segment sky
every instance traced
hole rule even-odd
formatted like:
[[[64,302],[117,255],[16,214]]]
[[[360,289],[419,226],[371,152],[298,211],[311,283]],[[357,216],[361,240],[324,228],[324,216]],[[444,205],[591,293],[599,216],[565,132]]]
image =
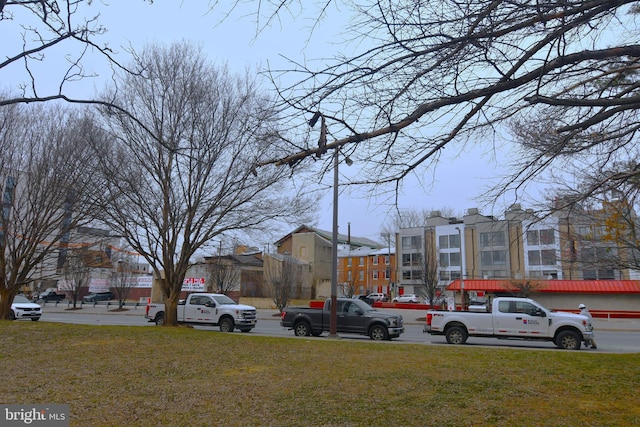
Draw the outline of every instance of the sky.
[[[315,22],[312,15],[302,15],[278,22],[256,35],[256,22],[249,14],[258,2],[253,2],[237,10],[221,22],[223,7],[209,12],[206,1],[186,2],[166,0],[155,0],[152,5],[142,0],[130,0],[106,5],[102,2],[93,2],[92,11],[100,12],[100,21],[109,31],[101,38],[112,47],[118,60],[128,61],[128,49],[140,50],[148,43],[169,43],[173,41],[188,40],[200,45],[209,59],[219,65],[227,64],[231,70],[243,73],[247,68],[258,69],[269,65],[275,68],[286,65],[285,57],[302,62],[316,58],[330,58],[339,53],[344,53],[341,33],[350,18],[342,11],[331,9],[310,37],[310,26]],[[435,170],[421,170],[418,175],[410,176],[402,185],[396,204],[393,193],[378,197],[368,188],[340,188],[338,224],[340,233],[346,233],[349,224],[352,235],[382,241],[380,234],[382,225],[390,221],[396,211],[449,209],[457,216],[461,216],[467,208],[478,207],[482,213],[499,215],[514,201],[502,200],[496,204],[496,213],[479,199],[506,170],[499,165],[509,161],[510,151],[509,147],[486,153],[487,147],[479,141],[477,147],[449,148],[442,154],[441,165]],[[67,88],[70,95],[83,96],[88,92],[100,90],[107,83],[110,73],[107,62],[98,60],[95,53],[87,63],[87,71],[98,74],[93,79],[80,81]],[[332,174],[326,174],[320,184],[323,189],[323,198],[318,211],[317,228],[332,230]],[[55,84],[58,80],[51,77],[54,60],[52,50],[40,71],[40,90],[45,92],[48,84]],[[14,74],[1,74],[2,88],[14,90],[25,76],[16,68]],[[365,165],[348,166],[341,164],[340,174],[352,174]],[[3,40],[15,39],[6,26],[0,32]],[[67,53],[62,46],[56,54],[63,58]],[[292,230],[300,224],[292,224]]]

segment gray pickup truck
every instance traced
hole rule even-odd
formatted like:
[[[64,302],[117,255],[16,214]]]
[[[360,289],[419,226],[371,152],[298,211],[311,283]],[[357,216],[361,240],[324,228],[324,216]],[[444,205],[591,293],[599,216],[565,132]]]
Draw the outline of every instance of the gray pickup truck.
[[[388,340],[399,337],[404,331],[403,320],[402,316],[378,311],[360,299],[338,298],[336,308],[337,332],[367,335],[373,340]],[[323,308],[299,307],[286,308],[281,314],[281,324],[284,328],[293,329],[296,336],[319,336],[324,332],[328,332],[330,328],[331,299],[326,299]]]

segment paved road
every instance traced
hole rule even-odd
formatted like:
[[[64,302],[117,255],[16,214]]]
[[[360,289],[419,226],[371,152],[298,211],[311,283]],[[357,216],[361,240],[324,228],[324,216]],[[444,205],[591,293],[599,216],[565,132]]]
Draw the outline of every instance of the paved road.
[[[44,305],[42,321],[83,324],[143,326],[155,326],[144,318],[145,306],[127,307],[126,311],[114,311],[115,306],[85,304],[80,310],[69,310],[66,303],[57,304],[49,303]],[[596,337],[599,347],[597,352],[608,353],[640,353],[640,319],[614,320],[594,319],[594,325],[596,332]],[[401,337],[391,342],[398,343],[406,343],[440,345],[446,345],[445,337],[439,336],[432,336],[422,332],[424,321],[421,311],[385,309],[384,311],[393,312],[403,315],[406,331]],[[274,310],[258,310],[258,323],[251,335],[288,337],[300,339],[323,339],[321,338],[304,338],[294,337],[293,332],[280,327],[278,312]],[[468,345],[473,346],[502,347],[545,349],[556,349],[555,345],[550,342],[511,340],[499,340],[492,338],[477,338],[473,337],[468,339]],[[366,336],[343,334],[339,337],[355,340],[369,340]],[[217,331],[217,327],[198,327],[198,329]]]

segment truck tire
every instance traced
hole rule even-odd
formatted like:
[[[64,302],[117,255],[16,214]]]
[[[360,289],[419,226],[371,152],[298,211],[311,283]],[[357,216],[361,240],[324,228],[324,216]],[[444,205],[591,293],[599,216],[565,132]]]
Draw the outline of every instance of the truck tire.
[[[233,332],[234,328],[234,321],[230,317],[226,316],[219,320],[219,327],[221,332]]]
[[[569,350],[579,350],[581,346],[581,340],[579,336],[576,332],[570,330],[566,330],[559,333],[556,339],[556,344],[559,348]]]
[[[33,321],[37,321],[41,318],[39,317],[32,317],[31,320]]]
[[[11,310],[10,313],[10,320],[14,320],[16,319],[15,314],[13,310]]]
[[[386,340],[388,339],[388,335],[387,330],[384,326],[380,325],[375,325],[370,328],[369,332],[369,336],[371,340]]]
[[[467,332],[463,327],[457,326],[454,326],[447,328],[445,333],[446,339],[449,344],[465,344],[467,340],[468,336]]]
[[[158,314],[155,319],[155,324],[158,326],[162,326],[164,322],[164,316],[161,312],[161,314]]]
[[[311,335],[311,328],[309,324],[305,321],[300,321],[295,324],[294,329],[294,334],[297,336],[307,336]]]

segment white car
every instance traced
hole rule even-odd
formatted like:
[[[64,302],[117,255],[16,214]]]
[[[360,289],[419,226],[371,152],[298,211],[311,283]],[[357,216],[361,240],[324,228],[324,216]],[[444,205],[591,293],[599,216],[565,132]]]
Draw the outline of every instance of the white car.
[[[367,299],[368,298],[374,301],[385,301],[386,299],[386,298],[385,294],[381,293],[371,293],[367,295]]]
[[[11,305],[11,320],[26,319],[30,319],[33,321],[38,321],[42,314],[42,310],[41,306],[28,300],[25,296],[21,295],[16,295]]]
[[[393,302],[404,303],[419,303],[420,299],[417,295],[413,294],[404,294],[406,295],[401,295],[393,298]]]

